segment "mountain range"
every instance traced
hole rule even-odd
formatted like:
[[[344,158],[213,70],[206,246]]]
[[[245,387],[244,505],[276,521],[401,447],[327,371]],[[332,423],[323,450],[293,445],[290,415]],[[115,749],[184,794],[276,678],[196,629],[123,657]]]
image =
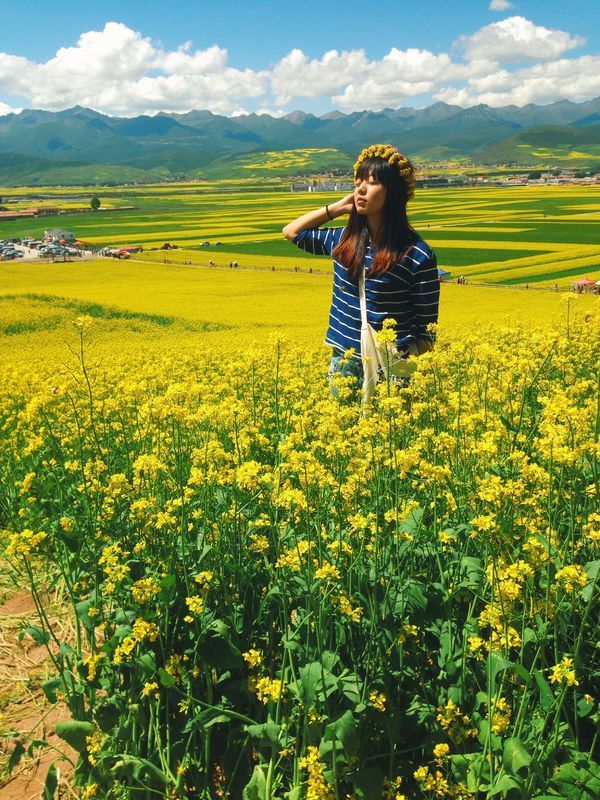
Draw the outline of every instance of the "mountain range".
[[[280,117],[254,113],[235,117],[223,117],[206,110],[138,116],[133,118],[114,117],[78,106],[62,111],[25,110],[0,117],[0,180],[3,184],[92,183],[194,177],[218,178],[247,176],[308,174],[322,169],[349,170],[359,149],[373,142],[391,142],[417,160],[434,161],[461,159],[479,164],[510,163],[528,165],[551,162],[579,166],[600,163],[600,98],[578,103],[563,100],[547,105],[508,106],[496,109],[483,104],[467,108],[439,102],[422,109],[404,108],[346,113],[335,111],[319,116],[297,110]],[[306,151],[302,158],[278,159],[272,164],[272,154],[283,151]]]

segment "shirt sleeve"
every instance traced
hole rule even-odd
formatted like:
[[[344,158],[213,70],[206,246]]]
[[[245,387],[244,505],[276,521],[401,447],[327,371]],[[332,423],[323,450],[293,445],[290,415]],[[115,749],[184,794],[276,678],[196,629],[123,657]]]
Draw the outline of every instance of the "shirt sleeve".
[[[331,253],[339,241],[339,235],[342,229],[340,228],[316,228],[303,230],[295,237],[293,242],[295,245],[309,253],[316,255],[331,255]]]
[[[429,323],[437,323],[438,317],[440,286],[437,265],[437,258],[431,250],[428,256],[414,265],[411,293],[411,299],[415,316],[419,339],[435,342],[435,335],[426,330]]]

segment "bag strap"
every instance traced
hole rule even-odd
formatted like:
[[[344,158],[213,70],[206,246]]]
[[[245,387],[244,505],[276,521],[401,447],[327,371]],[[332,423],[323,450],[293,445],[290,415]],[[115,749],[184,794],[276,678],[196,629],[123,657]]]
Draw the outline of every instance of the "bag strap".
[[[365,279],[365,265],[363,265],[362,271],[359,280],[359,295],[361,315],[362,328],[366,329],[368,325],[367,309],[366,304]]]

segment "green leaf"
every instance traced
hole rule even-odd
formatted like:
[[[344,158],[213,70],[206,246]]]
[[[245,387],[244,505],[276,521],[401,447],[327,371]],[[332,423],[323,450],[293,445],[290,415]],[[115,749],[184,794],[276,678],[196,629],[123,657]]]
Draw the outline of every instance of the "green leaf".
[[[331,651],[323,651],[321,655],[321,662],[325,668],[327,670],[331,672],[335,666],[339,663],[339,656]]]
[[[566,800],[596,800],[600,795],[600,766],[583,756],[576,763],[570,762],[562,766],[552,780],[552,784],[556,786]]]
[[[509,420],[505,415],[499,414],[499,418],[502,423],[505,427],[510,433],[516,433],[517,429],[514,424],[514,423]]]
[[[98,601],[93,598],[89,598],[85,600],[78,602],[75,607],[77,617],[82,623],[87,630],[93,630],[97,623],[94,618],[90,618],[89,613],[90,607],[95,606]]]
[[[524,789],[523,781],[519,778],[510,775],[504,774],[500,778],[494,785],[492,789],[487,792],[487,797],[493,797],[500,794],[504,800],[516,800],[522,798]]]
[[[450,756],[450,762],[452,775],[456,781],[461,781],[467,785],[471,773],[475,779],[475,787],[477,787],[476,778],[478,771],[479,764],[481,763],[482,753],[469,753],[467,754],[454,754]]]
[[[57,698],[56,693],[63,685],[63,680],[59,677],[53,677],[41,683],[41,687],[48,701],[52,703],[57,703]]]
[[[50,640],[50,636],[49,632],[41,628],[34,626],[26,626],[19,631],[18,640],[21,641],[25,635],[31,636],[35,643],[41,645],[46,645]]]
[[[585,566],[585,570],[589,581],[582,591],[582,598],[585,602],[589,602],[593,594],[600,570],[600,560],[594,560],[596,561],[588,562]]]
[[[522,664],[516,663],[512,665],[515,672],[527,685],[531,684],[532,680],[531,674]]]
[[[358,745],[358,735],[355,720],[352,713],[349,709],[337,720],[327,725],[325,729],[324,741],[331,741],[336,740],[340,742],[343,748],[345,754],[348,759],[355,755]]]
[[[456,674],[461,665],[462,655],[460,648],[460,641],[457,635],[457,628],[451,620],[444,620],[441,627],[441,631],[439,635],[439,646],[438,663],[442,672],[446,674],[449,678],[453,678]],[[457,698],[452,698],[456,702],[460,702],[460,696]]]
[[[535,670],[534,675],[535,680],[540,692],[540,700],[543,711],[549,711],[554,705],[555,700],[554,695],[548,683],[540,670]]]
[[[231,630],[229,626],[221,620],[214,620],[208,628],[202,655],[203,659],[210,665],[220,670],[235,669],[243,665],[243,661],[240,650],[234,645],[231,639]]]
[[[86,748],[86,738],[94,733],[94,726],[91,722],[85,721],[67,721],[65,722],[57,722],[55,728],[56,734],[70,745],[75,751],[82,753]]]
[[[176,587],[177,581],[176,576],[172,574],[168,574],[161,580],[159,584],[160,590],[160,599],[163,601],[167,601],[172,595]]]
[[[529,766],[532,760],[531,756],[520,739],[513,737],[506,740],[504,744],[503,755],[503,765],[507,772],[513,775],[517,775],[521,772],[527,772]]]
[[[306,705],[311,707],[318,696],[322,699],[328,696],[335,688],[337,682],[335,677],[327,670],[323,666],[320,662],[314,662],[299,669],[299,673],[303,691],[303,698]]]
[[[406,612],[411,613],[417,612],[425,610],[427,603],[427,587],[423,584],[413,579],[407,579],[403,593],[403,598]]]
[[[251,779],[244,789],[242,796],[243,800],[266,800],[267,784],[263,766],[258,765],[254,767]]]
[[[148,678],[154,676],[156,672],[156,660],[154,652],[146,652],[139,656],[136,660],[137,665],[141,668],[145,678]]]
[[[489,653],[486,674],[491,674],[492,685],[495,678],[499,672],[513,666],[512,662],[500,656],[495,652],[493,651]],[[495,694],[492,689],[492,694]]]
[[[281,725],[276,724],[273,722],[265,722],[267,723],[260,724],[248,725],[245,729],[250,736],[274,747],[278,745],[281,732]]]
[[[167,776],[151,762],[143,758],[131,755],[121,754],[117,762],[114,766],[112,771],[117,774],[124,774],[131,775],[141,786],[146,787],[148,781],[154,786],[166,787],[169,783]]]
[[[58,778],[56,769],[53,762],[49,767],[47,773],[42,796],[43,800],[53,800],[58,786]]]
[[[18,765],[26,751],[24,746],[21,740],[17,740],[8,761],[7,769],[9,774],[11,773],[14,768]]]
[[[360,800],[381,800],[385,776],[378,767],[370,767],[347,776],[354,786],[355,796]]]
[[[535,630],[530,627],[525,627],[523,634],[523,645],[526,645],[532,642],[537,642],[538,638],[538,635]]]
[[[119,700],[114,696],[104,700],[102,703],[98,703],[95,710],[95,720],[100,730],[107,733],[117,726],[120,715]]]
[[[202,709],[190,719],[183,728],[183,732],[187,733],[193,730],[205,730],[217,724],[224,723],[230,723],[231,717],[225,714],[218,708]]]
[[[167,688],[169,688],[175,685],[175,681],[173,677],[162,667],[158,669],[158,674],[160,681],[161,685]]]
[[[587,717],[593,710],[595,706],[595,701],[588,702],[585,697],[581,697],[577,704],[577,716],[581,718]]]
[[[407,517],[398,527],[401,531],[414,535],[417,533],[421,525],[424,513],[424,509],[420,508],[417,508],[410,513]]]
[[[162,578],[159,584],[160,589],[165,590],[170,590],[176,587],[176,576],[173,574],[169,574]]]

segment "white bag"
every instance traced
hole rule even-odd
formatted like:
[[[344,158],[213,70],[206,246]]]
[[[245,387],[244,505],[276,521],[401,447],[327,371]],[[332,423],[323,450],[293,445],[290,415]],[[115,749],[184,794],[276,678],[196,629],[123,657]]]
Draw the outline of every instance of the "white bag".
[[[398,350],[395,345],[382,343],[377,340],[377,331],[368,323],[366,302],[364,268],[359,281],[359,293],[361,313],[361,357],[364,374],[362,392],[362,401],[365,405],[372,398],[381,373],[387,381],[407,377],[414,373],[417,364],[408,360],[405,353]],[[419,351],[415,343],[409,343],[408,348],[409,355],[418,355]]]

